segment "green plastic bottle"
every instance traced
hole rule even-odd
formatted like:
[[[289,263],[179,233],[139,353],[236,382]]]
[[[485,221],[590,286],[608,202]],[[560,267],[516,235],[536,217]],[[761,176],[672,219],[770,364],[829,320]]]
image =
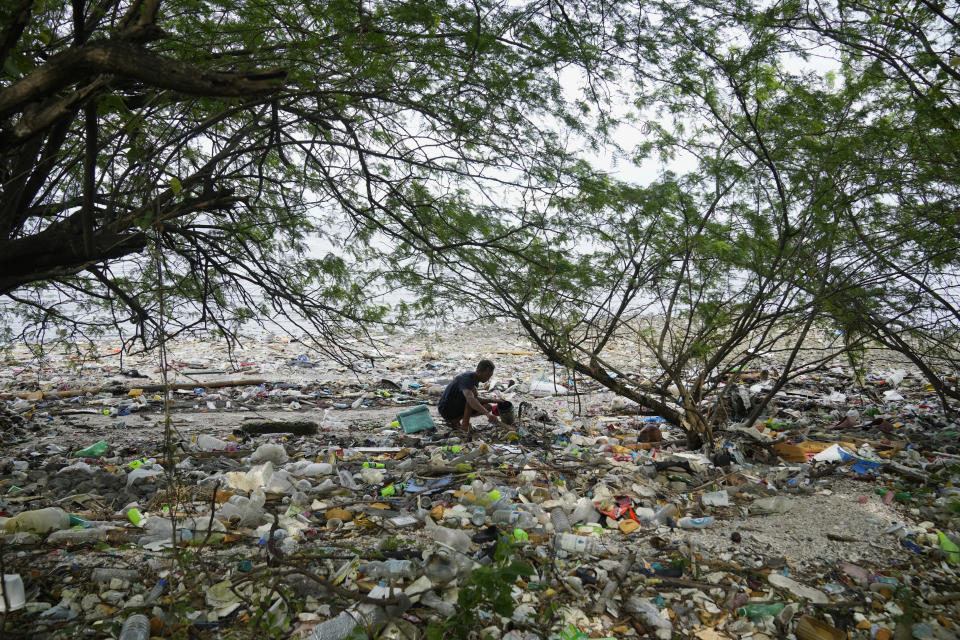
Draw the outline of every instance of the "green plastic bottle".
[[[77,457],[101,457],[109,448],[109,444],[102,440],[72,454]]]
[[[783,603],[775,603],[771,604],[748,604],[736,610],[739,616],[745,616],[752,621],[756,621],[765,616],[775,616],[781,612],[785,606]]]
[[[402,483],[392,483],[380,491],[382,497],[388,497],[396,495],[404,490],[406,484]]]

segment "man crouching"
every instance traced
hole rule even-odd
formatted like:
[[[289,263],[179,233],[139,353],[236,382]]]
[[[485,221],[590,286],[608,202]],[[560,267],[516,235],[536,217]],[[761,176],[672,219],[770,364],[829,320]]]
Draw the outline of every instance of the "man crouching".
[[[486,382],[491,378],[495,367],[492,361],[483,358],[478,364],[475,371],[467,371],[455,377],[446,387],[438,403],[438,411],[447,423],[453,425],[459,421],[459,425],[465,437],[469,439],[472,435],[470,421],[473,416],[484,414],[492,424],[499,424],[499,418],[492,413],[492,405],[498,402],[500,398],[480,398],[477,391],[478,384]]]

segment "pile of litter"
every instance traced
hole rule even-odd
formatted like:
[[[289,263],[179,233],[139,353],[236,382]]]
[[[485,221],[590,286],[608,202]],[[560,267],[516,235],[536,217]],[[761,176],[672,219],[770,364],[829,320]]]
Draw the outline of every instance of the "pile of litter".
[[[171,349],[168,402],[153,355],[120,361],[104,344],[83,360],[11,349],[2,373],[0,504],[3,634],[16,630],[44,637],[240,637],[287,636],[331,640],[350,637],[418,638],[432,634],[500,639],[641,637],[862,639],[955,638],[960,617],[960,458],[957,454],[958,424],[948,421],[920,377],[889,368],[855,389],[842,368],[798,377],[778,394],[775,407],[754,427],[732,421],[717,431],[713,450],[688,451],[682,432],[640,407],[586,382],[562,379],[521,340],[505,349],[490,333],[459,333],[442,344],[409,336],[381,337],[389,349],[349,366],[311,358],[296,341],[260,342],[237,354],[216,343],[181,343]],[[455,436],[437,418],[435,402],[445,383],[486,356],[498,364],[490,389],[517,407],[512,424],[479,425],[472,442]],[[759,373],[742,372],[742,405],[765,389]]]

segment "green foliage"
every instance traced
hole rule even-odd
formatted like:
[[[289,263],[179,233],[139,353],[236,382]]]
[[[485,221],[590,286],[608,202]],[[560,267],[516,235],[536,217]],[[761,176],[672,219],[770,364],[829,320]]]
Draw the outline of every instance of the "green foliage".
[[[494,561],[491,565],[478,568],[471,575],[460,587],[456,614],[440,624],[431,624],[426,631],[426,637],[430,640],[441,640],[449,637],[465,640],[471,632],[479,630],[481,624],[480,611],[491,613],[508,618],[513,615],[516,602],[512,592],[519,577],[534,575],[533,568],[526,562],[511,560],[512,552],[508,543],[501,540],[497,546]]]

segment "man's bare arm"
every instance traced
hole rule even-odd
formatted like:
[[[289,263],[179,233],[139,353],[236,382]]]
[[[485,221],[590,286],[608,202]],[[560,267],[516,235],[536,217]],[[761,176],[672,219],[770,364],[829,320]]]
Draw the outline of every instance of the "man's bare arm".
[[[492,421],[496,423],[500,420],[494,415],[482,404],[485,400],[480,398],[471,390],[464,390],[463,392],[469,406],[480,414],[488,417]]]

